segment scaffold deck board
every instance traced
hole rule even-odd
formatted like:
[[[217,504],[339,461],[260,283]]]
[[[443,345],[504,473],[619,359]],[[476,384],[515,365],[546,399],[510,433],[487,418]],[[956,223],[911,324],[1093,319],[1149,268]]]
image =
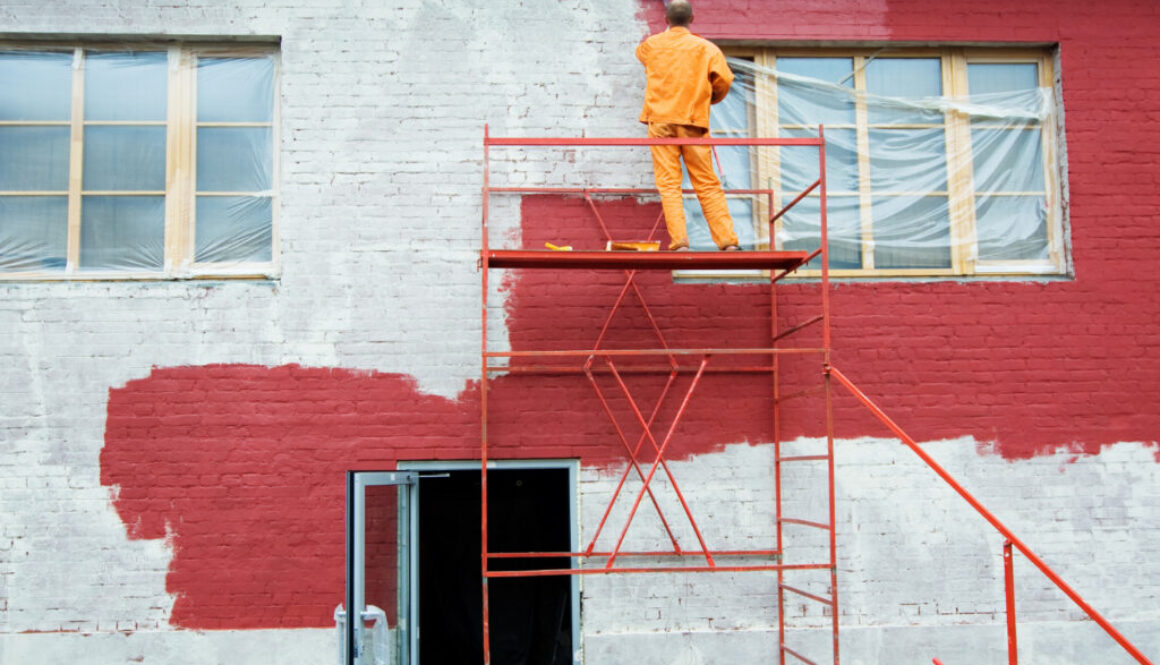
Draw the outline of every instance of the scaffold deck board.
[[[688,270],[792,270],[803,265],[810,254],[803,251],[688,251],[676,252],[604,251],[500,250],[491,249],[484,252],[489,268],[560,269]]]

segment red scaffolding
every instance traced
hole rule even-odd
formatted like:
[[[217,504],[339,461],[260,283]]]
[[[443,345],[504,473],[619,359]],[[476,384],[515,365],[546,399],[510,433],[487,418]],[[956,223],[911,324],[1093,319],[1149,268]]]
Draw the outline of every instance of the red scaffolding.
[[[834,488],[833,425],[828,369],[830,358],[829,279],[824,136],[781,139],[755,138],[687,139],[593,138],[500,138],[489,136],[485,127],[482,201],[481,412],[481,498],[483,625],[484,663],[490,663],[488,578],[586,574],[771,571],[777,579],[780,664],[789,656],[806,663],[814,663],[786,644],[786,594],[820,603],[828,609],[833,639],[832,663],[839,664]],[[727,189],[726,194],[764,197],[768,211],[770,248],[739,252],[698,252],[570,251],[493,249],[489,241],[489,210],[493,195],[555,194],[584,197],[607,242],[613,240],[593,197],[655,195],[652,189],[494,186],[491,182],[491,148],[499,146],[521,148],[643,147],[666,144],[776,148],[806,147],[818,151],[818,179],[774,213],[774,191],[769,189]],[[618,484],[586,546],[575,552],[544,552],[496,553],[488,551],[489,378],[516,371],[527,374],[575,373],[588,379],[627,459]],[[677,426],[706,372],[769,373],[772,383],[776,542],[774,548],[738,550],[716,549],[708,543],[665,457]],[[576,349],[489,351],[488,320],[489,271],[495,269],[623,271],[625,282],[591,348]],[[757,348],[670,348],[639,286],[633,281],[640,270],[717,270],[761,270],[768,273],[770,320],[768,344]],[[781,402],[801,394],[782,394],[779,374],[780,358],[787,355],[815,357],[825,399],[826,453],[783,455],[779,431]],[[783,515],[782,464],[824,461],[828,480],[826,522]],[[789,328],[779,329],[775,288],[780,280],[815,259],[819,259],[821,285],[817,315]],[[819,199],[820,248],[814,252],[777,250],[773,245],[775,224],[785,213],[811,194]],[[630,292],[641,305],[658,342],[654,348],[610,349],[603,346],[609,324]],[[658,516],[673,549],[641,552],[621,549],[638,509],[647,500]],[[819,530],[828,536],[828,555],[824,560],[783,564],[783,526]],[[682,548],[651,487],[659,474],[667,480],[697,541],[697,548]],[[669,376],[661,397],[650,414],[640,407],[622,376],[627,371],[651,371]],[[597,551],[596,545],[628,480],[634,475],[641,483],[611,551]],[[631,442],[593,374],[599,371],[612,377],[642,435]],[[571,567],[530,570],[492,570],[489,564],[496,559],[566,557]],[[667,428],[656,422],[659,408],[680,374],[693,375]],[[791,573],[813,570],[828,574],[828,591],[816,594],[786,582]],[[821,346],[784,346],[787,337],[813,326],[821,326]],[[671,565],[616,565],[621,557],[674,558]],[[629,358],[653,358],[657,365],[622,367]],[[710,366],[714,358],[742,358],[724,367]],[[579,566],[579,562],[603,561],[603,565]],[[515,357],[529,362],[515,366],[508,364]],[[740,557],[750,561],[734,564],[728,560]]]
[[[821,127],[816,138],[647,139],[629,138],[498,138],[489,136],[485,127],[482,203],[481,491],[483,634],[484,663],[491,663],[487,579],[503,577],[629,573],[767,571],[777,574],[779,665],[785,665],[788,656],[807,665],[816,664],[786,643],[787,595],[819,603],[829,610],[833,646],[832,663],[839,664],[839,635],[836,537],[833,398],[832,381],[844,388],[891,431],[1001,535],[1009,664],[1018,664],[1012,554],[1017,550],[1138,663],[1152,665],[1150,660],[1080,596],[831,363],[829,254],[826,209],[825,141]],[[652,145],[754,146],[758,148],[817,148],[819,178],[775,213],[772,189],[725,190],[729,193],[767,197],[770,249],[744,252],[694,252],[564,251],[492,249],[489,244],[489,208],[492,194],[560,194],[584,197],[607,240],[612,240],[593,196],[636,196],[654,192],[640,189],[493,186],[490,181],[490,148],[495,147],[646,147]],[[619,483],[588,545],[578,552],[488,552],[488,391],[492,375],[517,372],[529,374],[582,374],[592,386],[627,458]],[[707,543],[665,458],[675,429],[703,375],[714,370],[726,372],[769,373],[772,385],[776,544],[772,549],[716,550]],[[624,271],[625,282],[591,348],[496,352],[488,351],[488,315],[489,271],[493,269]],[[768,345],[758,348],[670,348],[634,279],[639,271],[724,269],[768,271],[770,318]],[[780,434],[781,404],[813,391],[782,392],[779,360],[790,355],[816,359],[824,400],[826,444],[825,454],[785,454]],[[824,461],[828,480],[826,522],[783,515],[783,464]],[[775,289],[778,281],[816,259],[820,262],[819,313],[803,322],[780,330]],[[774,250],[775,222],[811,193],[819,198],[820,248],[813,253]],[[640,302],[659,343],[655,348],[612,349],[602,346],[610,322],[629,292]],[[629,527],[646,497],[656,511],[672,544],[673,550],[639,552],[620,549]],[[797,564],[783,564],[784,525],[826,532],[829,554],[824,560]],[[682,549],[650,487],[658,472],[667,478],[699,543],[696,549]],[[595,545],[628,478],[634,474],[642,482],[614,547],[609,551],[597,551]],[[668,381],[656,408],[649,415],[639,408],[622,376],[627,370],[668,373]],[[593,375],[597,370],[613,377],[643,434],[631,443]],[[672,422],[659,440],[656,434],[658,408],[679,374],[693,374]],[[492,570],[488,563],[496,559],[567,558],[571,567],[533,570]],[[810,570],[828,572],[828,591],[819,594],[787,583],[789,575]],[[784,346],[786,338],[812,326],[821,326],[820,347]],[[619,557],[675,558],[681,561],[675,565],[615,566]],[[648,357],[663,361],[653,366],[619,367],[618,363],[633,357]],[[747,363],[711,368],[711,359],[723,356],[741,356]],[[719,562],[732,557],[765,557],[766,563],[735,565]],[[541,364],[504,365],[513,358],[541,359]],[[603,566],[578,567],[577,562],[603,559]]]

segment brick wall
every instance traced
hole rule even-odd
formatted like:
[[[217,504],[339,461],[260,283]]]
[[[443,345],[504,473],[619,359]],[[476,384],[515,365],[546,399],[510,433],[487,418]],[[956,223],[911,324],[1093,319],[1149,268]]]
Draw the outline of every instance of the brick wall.
[[[6,32],[141,35],[276,35],[281,37],[281,279],[269,282],[0,284],[0,506],[0,663],[28,662],[32,654],[153,662],[322,662],[334,657],[327,626],[341,592],[341,471],[352,466],[393,466],[398,460],[474,458],[478,424],[479,275],[476,270],[482,125],[499,135],[634,135],[641,76],[631,48],[657,21],[659,3],[618,0],[520,5],[489,2],[362,3],[281,1],[266,3],[4,3],[0,23]],[[709,37],[781,40],[1059,43],[1066,128],[1075,280],[843,283],[833,292],[835,362],[943,460],[1151,655],[1160,653],[1157,624],[1156,440],[1160,425],[1160,284],[1146,262],[1160,247],[1154,224],[1159,80],[1152,67],[1160,9],[1148,2],[933,3],[916,1],[735,3],[700,1],[695,28]],[[997,541],[906,455],[848,401],[838,401],[841,571],[846,653],[853,663],[937,656],[949,662],[1003,662]],[[589,663],[616,662],[626,652],[646,663],[750,658],[769,649],[776,598],[752,580],[681,577],[586,581],[584,645]],[[581,499],[589,512],[615,481],[618,446],[587,385],[508,378],[495,381],[494,454],[506,457],[579,457],[584,465]],[[674,458],[708,514],[728,514],[737,496],[758,496],[770,485],[762,443],[770,439],[766,381],[715,381],[688,414]],[[617,278],[509,274],[492,295],[497,345],[531,348],[589,342]],[[674,345],[760,338],[769,304],[758,286],[673,286],[664,275],[647,275],[641,282]],[[1088,634],[1065,602],[1019,563],[1026,648],[1046,662],[1112,661],[1114,650]],[[514,246],[593,232],[581,202],[540,197],[498,203],[495,235]],[[632,184],[649,182],[644,158],[618,155],[515,159],[500,172],[518,182],[615,177]],[[602,208],[615,225],[652,225],[659,210],[649,201],[616,201]],[[782,289],[778,306],[789,321],[806,316],[818,287],[804,284]],[[820,426],[803,411],[787,413],[782,435],[810,441]],[[627,338],[645,329],[639,311],[628,309],[615,331]],[[796,625],[824,625],[807,607]]]

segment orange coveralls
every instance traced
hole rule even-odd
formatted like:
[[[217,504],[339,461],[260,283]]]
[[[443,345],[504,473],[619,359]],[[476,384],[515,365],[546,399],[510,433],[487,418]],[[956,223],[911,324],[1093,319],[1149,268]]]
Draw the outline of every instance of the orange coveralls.
[[[652,36],[637,46],[636,55],[645,68],[647,79],[644,103],[640,121],[648,124],[649,136],[659,138],[700,138],[708,135],[710,105],[725,99],[734,77],[720,49],[706,40],[694,35],[686,27],[669,27],[666,31]],[[738,244],[733,223],[720,182],[713,170],[711,151],[708,146],[651,146],[655,177],[670,237],[669,250],[688,246],[684,209],[681,191],[682,177],[680,161],[683,156],[693,186],[715,243],[721,248]]]

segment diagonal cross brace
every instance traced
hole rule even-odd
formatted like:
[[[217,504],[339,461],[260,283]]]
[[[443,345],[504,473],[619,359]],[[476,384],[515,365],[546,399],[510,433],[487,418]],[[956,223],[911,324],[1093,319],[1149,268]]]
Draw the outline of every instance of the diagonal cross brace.
[[[658,467],[663,469],[673,487],[710,566],[716,565],[675,478],[664,457],[664,452],[695,388],[698,384],[708,361],[706,356],[685,395],[680,408],[671,425],[663,445],[659,445],[652,433],[652,427],[676,378],[677,363],[675,357],[669,357],[672,372],[649,417],[644,417],[611,359],[604,358],[642,428],[642,433],[635,446],[631,446],[591,371],[596,353],[585,362],[584,370],[629,457],[629,461],[607,506],[596,531],[586,551],[591,554],[629,475],[634,469],[643,483],[615,547],[605,566],[610,569],[618,555],[628,529],[631,525],[643,496],[647,493],[674,547],[675,554],[682,554],[680,546],[649,484]],[[607,315],[593,347],[593,351],[599,351],[612,322],[630,290],[642,308],[650,325],[662,348],[668,349],[668,345],[654,315],[635,282],[636,270],[625,270],[625,282]],[[656,455],[652,467],[646,477],[640,466],[639,453],[646,440],[650,442]],[[607,242],[613,239],[593,198],[586,192],[584,196]],[[648,238],[654,237],[663,219],[663,211],[657,218]]]
[[[631,470],[635,469],[642,483],[645,477],[639,466],[638,454],[646,437],[642,433],[634,449],[630,444],[590,369],[586,364],[585,372],[616,432],[630,459],[624,470],[594,534],[586,550],[586,554],[591,554],[624,485]],[[673,544],[675,553],[681,553],[681,548],[655,496],[650,488],[648,494],[667,533]],[[676,373],[672,373],[649,419],[650,426],[658,414],[664,400],[676,377]]]
[[[709,356],[705,355],[702,359],[697,371],[685,393],[680,406],[671,423],[662,443],[658,444],[640,410],[611,359],[606,361],[644,431],[646,436],[656,449],[656,456],[634,502],[616,545],[611,554],[605,567],[610,569],[619,553],[625,537],[639,507],[641,501],[658,469],[663,465],[673,485],[674,490],[696,535],[709,566],[714,567],[715,563],[684,497],[664,458],[665,451],[671,442],[676,429],[686,410],[692,395],[699,384],[709,360]]]

